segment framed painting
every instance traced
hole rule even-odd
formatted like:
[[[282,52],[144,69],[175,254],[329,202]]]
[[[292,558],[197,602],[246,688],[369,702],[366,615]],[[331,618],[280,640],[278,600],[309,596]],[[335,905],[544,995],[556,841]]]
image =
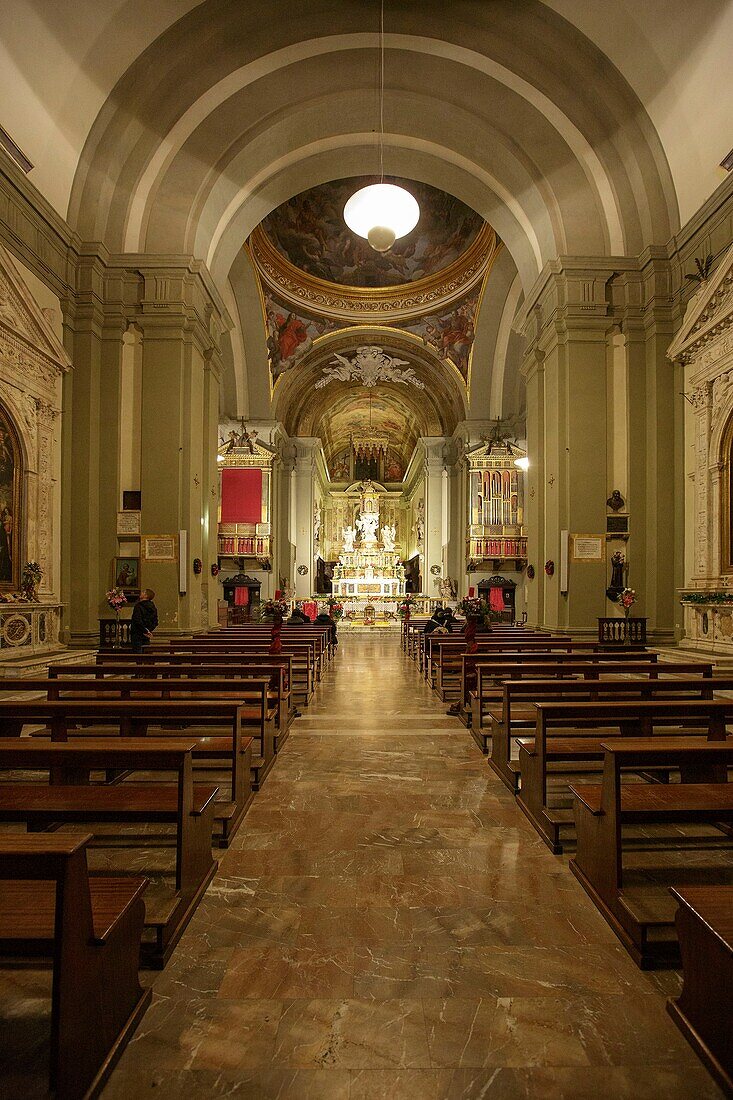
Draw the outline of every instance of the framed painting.
[[[123,589],[126,593],[132,591],[139,591],[140,587],[139,570],[139,557],[115,557],[115,578],[114,582],[115,586]]]
[[[21,538],[23,527],[22,502],[23,462],[19,439],[15,426],[4,406],[0,403],[0,591],[5,592],[17,591],[20,585],[22,565],[21,560]]]

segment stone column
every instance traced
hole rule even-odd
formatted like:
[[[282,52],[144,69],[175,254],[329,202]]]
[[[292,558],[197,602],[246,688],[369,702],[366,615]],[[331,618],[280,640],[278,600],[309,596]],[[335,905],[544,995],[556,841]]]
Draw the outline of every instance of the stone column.
[[[299,438],[294,441],[296,452],[296,461],[294,475],[295,533],[295,557],[296,561],[295,590],[296,599],[305,599],[315,591],[314,566],[313,519],[315,492],[315,481],[317,473],[317,454],[321,444],[320,438]],[[307,573],[299,572],[305,566]]]
[[[126,319],[116,307],[104,308],[106,265],[99,256],[82,256],[78,264],[79,292],[74,302],[64,302],[65,342],[75,368],[64,377],[62,455],[65,474],[62,480],[62,590],[66,604],[64,640],[79,645],[97,645],[99,636],[98,617],[109,613],[104,594],[114,581],[113,568],[117,552],[116,515],[118,509],[120,405],[120,371]]]
[[[528,564],[533,566],[535,573],[534,579],[527,579],[527,603],[528,625],[535,628],[544,623],[544,592],[546,576],[544,569],[544,540],[543,535],[545,522],[544,507],[545,500],[544,449],[545,420],[544,411],[544,353],[534,344],[526,357],[522,368],[527,390],[527,414],[526,418],[527,452],[530,464],[525,484],[526,491],[524,505],[525,524],[528,534]]]
[[[209,348],[204,357],[203,392],[203,411],[204,417],[203,448],[201,457],[202,479],[202,536],[201,613],[201,626],[215,626],[218,622],[218,601],[223,590],[217,578],[212,577],[211,566],[218,563],[218,543],[219,475],[217,458],[221,365],[219,357],[214,348]]]
[[[445,461],[444,454],[448,441],[443,437],[425,437],[420,440],[424,450],[425,506],[425,529],[423,587],[425,595],[436,599],[439,595],[439,586],[435,583],[436,577],[431,571],[434,566],[443,567],[444,496],[446,489],[444,478]]]
[[[216,527],[212,489],[215,485],[216,425],[219,380],[218,345],[220,322],[215,318],[207,289],[193,264],[180,267],[155,266],[141,271],[144,282],[139,324],[142,331],[141,489],[142,493],[142,535],[172,535],[179,544],[179,532],[186,532],[182,585],[179,579],[179,563],[141,562],[141,584],[155,590],[162,634],[196,631],[209,625],[208,591],[203,591],[204,574],[193,574],[193,560],[197,558],[210,567]]]
[[[606,285],[612,273],[580,262],[571,269],[563,269],[558,261],[550,267],[535,299],[525,304],[520,314],[528,345],[524,368],[528,384],[528,449],[531,465],[527,521],[531,561],[536,560],[536,581],[547,560],[554,562],[554,574],[535,588],[531,581],[529,621],[552,628],[594,634],[598,616],[605,614],[606,562],[570,565],[568,592],[561,592],[562,533],[605,535],[607,427],[606,358],[606,334],[609,327]]]

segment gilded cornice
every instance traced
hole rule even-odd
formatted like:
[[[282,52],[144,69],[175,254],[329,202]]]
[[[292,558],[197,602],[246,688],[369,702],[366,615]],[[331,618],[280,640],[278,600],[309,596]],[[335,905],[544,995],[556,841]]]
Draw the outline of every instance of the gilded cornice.
[[[313,277],[291,264],[275,247],[260,225],[254,230],[248,241],[250,256],[264,284],[296,308],[343,322],[368,323],[372,321],[384,324],[421,316],[441,310],[461,298],[485,277],[501,246],[492,227],[486,223],[469,248],[451,265],[429,277],[409,283],[385,288],[361,288],[347,287]]]

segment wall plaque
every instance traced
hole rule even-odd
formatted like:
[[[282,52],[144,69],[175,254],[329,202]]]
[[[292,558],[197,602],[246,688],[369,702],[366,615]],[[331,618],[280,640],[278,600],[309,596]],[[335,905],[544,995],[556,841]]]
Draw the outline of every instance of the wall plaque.
[[[606,518],[607,529],[607,534],[628,534],[629,526],[629,515],[608,515]]]
[[[176,535],[148,535],[142,537],[142,558],[149,562],[173,562],[177,561],[176,548]]]
[[[117,536],[139,536],[141,532],[141,511],[119,511],[117,514]]]
[[[605,558],[605,535],[573,534],[571,538],[571,558],[572,562],[584,563],[603,562]]]

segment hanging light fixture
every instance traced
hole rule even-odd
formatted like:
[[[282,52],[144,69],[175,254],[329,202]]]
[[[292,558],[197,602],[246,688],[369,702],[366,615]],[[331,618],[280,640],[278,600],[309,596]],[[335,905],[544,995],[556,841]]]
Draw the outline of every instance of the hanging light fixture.
[[[410,232],[417,224],[420,217],[419,205],[413,195],[402,187],[384,182],[384,0],[380,2],[380,80],[379,95],[380,117],[379,142],[379,160],[380,182],[361,189],[351,196],[344,208],[343,216],[348,227],[356,234],[366,239],[375,251],[387,252],[397,240]]]

